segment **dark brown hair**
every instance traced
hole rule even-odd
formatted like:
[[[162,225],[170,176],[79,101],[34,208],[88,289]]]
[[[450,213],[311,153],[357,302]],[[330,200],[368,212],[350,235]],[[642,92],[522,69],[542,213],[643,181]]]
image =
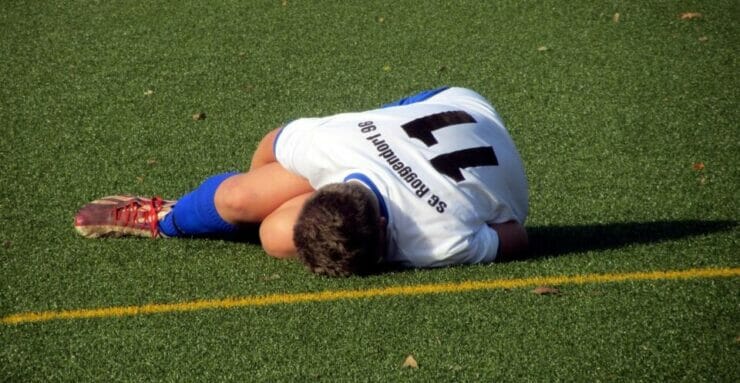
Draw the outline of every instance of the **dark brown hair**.
[[[294,240],[299,258],[311,272],[332,276],[348,276],[354,274],[368,274],[374,271],[380,260],[380,235],[379,212],[374,198],[365,187],[356,182],[330,184],[322,187],[307,200],[300,213],[294,228]]]

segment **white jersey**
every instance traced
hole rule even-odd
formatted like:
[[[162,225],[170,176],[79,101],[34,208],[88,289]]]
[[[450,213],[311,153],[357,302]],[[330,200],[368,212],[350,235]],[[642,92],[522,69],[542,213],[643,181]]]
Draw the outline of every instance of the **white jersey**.
[[[315,189],[330,183],[358,180],[370,187],[378,197],[382,212],[388,219],[388,250],[387,261],[413,267],[434,267],[454,264],[489,262],[495,259],[498,247],[498,235],[487,225],[514,220],[524,224],[528,210],[528,196],[527,183],[522,162],[513,142],[493,107],[476,92],[462,88],[448,88],[421,102],[355,113],[348,113],[319,118],[305,118],[292,121],[282,129],[275,143],[275,157],[285,168],[306,178]]]

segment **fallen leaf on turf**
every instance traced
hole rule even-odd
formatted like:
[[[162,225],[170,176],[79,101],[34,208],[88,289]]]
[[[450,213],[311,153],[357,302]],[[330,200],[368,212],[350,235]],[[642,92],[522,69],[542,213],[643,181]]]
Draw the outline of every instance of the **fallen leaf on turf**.
[[[146,160],[148,166],[149,165],[151,166],[157,164],[157,160],[152,158]]]
[[[155,92],[152,90],[148,90],[144,92],[145,97],[146,96],[150,96],[154,94]]]
[[[706,42],[710,39],[706,36],[702,36],[697,39],[701,42]]]
[[[612,18],[612,21],[615,23],[619,23],[621,15],[617,12],[616,14],[615,12]]]
[[[684,12],[679,15],[680,19],[683,20],[690,20],[702,18],[702,14],[698,12]]]
[[[405,368],[411,368],[416,369],[418,368],[418,364],[413,355],[408,355],[404,361],[402,367]]]
[[[541,46],[537,48],[538,51],[543,52],[548,50],[549,48],[545,46]]]
[[[385,65],[384,67],[383,65],[383,69],[385,72],[389,72],[391,70],[391,66],[389,65]]]
[[[202,112],[201,112],[194,114],[192,117],[194,121],[205,120],[206,118],[206,114]]]
[[[376,16],[376,21],[379,23],[383,23],[385,20],[386,19],[382,16],[378,16],[377,18]]]
[[[3,241],[3,247],[7,249],[11,247],[12,245],[12,241],[8,240],[4,240],[6,241]]]
[[[136,178],[136,182],[139,183],[143,183],[145,179],[143,176],[137,176]]]
[[[692,169],[695,171],[701,171],[705,169],[705,166],[703,162],[697,162],[692,165]]]
[[[554,287],[546,286],[539,286],[532,290],[533,293],[540,295],[556,295],[560,293],[560,290]]]

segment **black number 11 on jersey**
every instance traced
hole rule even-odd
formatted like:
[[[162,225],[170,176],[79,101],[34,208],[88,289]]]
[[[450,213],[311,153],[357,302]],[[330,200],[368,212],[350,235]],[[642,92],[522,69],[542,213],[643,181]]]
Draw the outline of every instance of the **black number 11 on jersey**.
[[[460,169],[481,166],[498,166],[498,161],[492,146],[483,146],[455,151],[438,155],[430,160],[433,167],[439,172],[451,178],[457,182],[462,182],[465,178]],[[433,134],[435,130],[457,125],[477,122],[472,116],[463,111],[448,111],[419,118],[402,125],[403,129],[409,137],[419,139],[428,147],[435,146],[438,142]]]

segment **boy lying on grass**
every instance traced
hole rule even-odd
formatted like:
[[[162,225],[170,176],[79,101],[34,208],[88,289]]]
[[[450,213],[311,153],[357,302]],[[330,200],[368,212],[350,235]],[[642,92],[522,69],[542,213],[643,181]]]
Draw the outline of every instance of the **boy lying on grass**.
[[[427,267],[490,262],[512,258],[527,249],[527,235],[523,226],[528,210],[528,189],[522,161],[512,140],[492,105],[479,94],[469,89],[444,87],[422,92],[369,111],[295,120],[267,134],[260,142],[247,172],[218,174],[207,179],[197,188],[176,201],[128,196],[112,196],[93,201],[80,209],[75,218],[75,228],[82,235],[90,238],[114,236],[235,238],[257,223],[262,246],[269,255],[279,258],[297,257],[314,273],[335,276],[372,273],[382,266]]]

